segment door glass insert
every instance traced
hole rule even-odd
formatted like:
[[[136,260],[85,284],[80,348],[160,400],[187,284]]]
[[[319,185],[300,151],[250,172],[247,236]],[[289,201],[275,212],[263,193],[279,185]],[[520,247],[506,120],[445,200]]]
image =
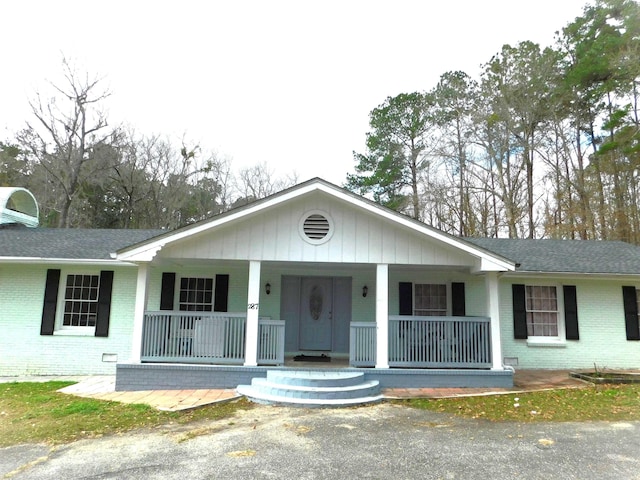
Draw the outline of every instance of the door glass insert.
[[[322,288],[318,285],[314,285],[310,291],[309,302],[310,315],[314,320],[318,320],[322,314],[324,297]]]

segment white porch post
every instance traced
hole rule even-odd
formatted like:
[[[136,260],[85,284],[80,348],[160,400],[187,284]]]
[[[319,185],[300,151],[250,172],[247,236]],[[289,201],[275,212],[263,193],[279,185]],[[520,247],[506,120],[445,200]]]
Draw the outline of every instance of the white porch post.
[[[378,264],[376,274],[376,361],[375,368],[389,368],[388,349],[388,323],[389,319],[388,302],[388,287],[389,283],[388,276],[388,264]]]
[[[498,272],[485,272],[485,281],[487,305],[487,314],[490,318],[491,332],[492,370],[503,370],[502,359],[503,355],[501,346],[500,327],[499,300],[498,277]]]
[[[136,290],[136,297],[134,311],[134,319],[132,337],[132,345],[131,362],[137,363],[141,363],[142,332],[143,334],[144,315],[147,303],[148,279],[149,264],[145,262],[143,263],[138,263]]]
[[[260,281],[261,261],[249,261],[249,268],[248,291],[248,298],[246,327],[245,366],[257,366],[258,350],[259,308],[260,286]]]

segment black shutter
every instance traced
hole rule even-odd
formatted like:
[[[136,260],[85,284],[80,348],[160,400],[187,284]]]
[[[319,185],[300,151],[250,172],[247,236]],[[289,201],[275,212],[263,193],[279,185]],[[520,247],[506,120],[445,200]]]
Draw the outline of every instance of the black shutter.
[[[525,286],[520,284],[512,284],[513,311],[514,337],[516,339],[528,339],[527,331],[526,312],[525,290]]]
[[[638,311],[636,291],[636,287],[632,286],[622,286],[626,331],[627,340],[640,340],[640,331],[638,317]]]
[[[100,281],[98,298],[97,319],[96,321],[95,336],[100,337],[108,337],[110,316],[110,312],[112,292],[112,288],[114,272],[112,271],[100,271]]]
[[[55,324],[55,320],[58,296],[58,292],[60,279],[61,270],[57,269],[48,269],[47,272],[44,296],[42,319],[40,335],[53,335]]]
[[[162,274],[161,293],[160,306],[160,310],[174,310],[175,283],[176,274],[172,272],[165,272]]]
[[[223,312],[228,312],[228,300],[229,278],[229,274],[216,274],[215,285],[214,311]]]
[[[576,286],[563,285],[564,305],[565,322],[566,332],[566,340],[579,340],[578,316],[577,307]]]
[[[465,297],[465,284],[463,283],[454,282],[451,284],[452,300],[452,316],[466,316]]]
[[[411,282],[399,282],[399,315],[413,315],[413,288]]]

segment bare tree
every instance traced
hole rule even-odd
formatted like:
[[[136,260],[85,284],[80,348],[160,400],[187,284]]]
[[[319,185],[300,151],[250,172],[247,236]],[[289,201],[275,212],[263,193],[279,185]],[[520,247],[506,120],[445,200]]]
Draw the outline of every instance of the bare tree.
[[[95,154],[100,145],[110,142],[115,131],[108,128],[107,118],[102,108],[102,102],[110,96],[109,92],[101,88],[101,78],[92,78],[87,74],[80,74],[67,60],[63,59],[64,84],[58,85],[51,83],[55,93],[51,98],[44,99],[40,92],[29,102],[34,119],[18,136],[21,148],[28,153],[35,168],[41,168],[47,173],[41,177],[51,184],[55,204],[46,206],[57,212],[57,227],[70,227],[72,222],[72,211],[83,183],[87,178],[102,174],[101,169],[109,166],[98,164]]]
[[[275,177],[273,169],[270,169],[267,164],[264,162],[240,170],[237,176],[236,184],[236,188],[239,198],[234,202],[234,206],[240,206],[258,199],[264,198],[297,183],[298,179],[298,174],[294,171],[289,176],[282,178]]]

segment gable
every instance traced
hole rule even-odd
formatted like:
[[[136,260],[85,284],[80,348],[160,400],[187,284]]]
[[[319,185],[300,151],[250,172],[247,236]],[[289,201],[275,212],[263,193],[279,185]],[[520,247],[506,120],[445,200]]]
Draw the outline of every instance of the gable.
[[[219,227],[190,236],[165,246],[158,254],[158,258],[243,260],[354,263],[376,263],[476,267],[477,258],[461,250],[361,208],[320,191],[314,191],[295,199],[240,218]],[[323,239],[308,238],[304,231],[305,220],[309,219],[310,215],[315,215],[320,219],[320,236],[327,234]]]
[[[245,206],[118,251],[115,256],[118,260],[130,262],[151,261],[155,258],[207,258],[328,262],[407,263],[415,264],[464,265],[475,271],[511,271],[515,268],[512,261],[398,213],[322,180],[316,178]],[[325,242],[301,242],[295,236],[300,228],[301,214],[327,210],[340,235],[334,240],[332,232]],[[398,236],[397,231],[412,233],[408,236]]]

